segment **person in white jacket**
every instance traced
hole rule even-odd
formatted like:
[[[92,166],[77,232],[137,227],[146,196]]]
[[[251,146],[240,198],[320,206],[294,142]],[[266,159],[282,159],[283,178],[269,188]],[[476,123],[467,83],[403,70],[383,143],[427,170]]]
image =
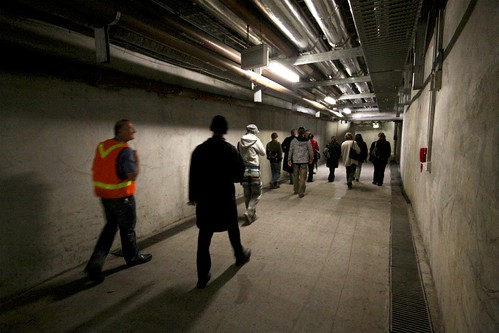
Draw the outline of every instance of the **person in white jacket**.
[[[266,153],[264,145],[256,135],[259,133],[258,128],[255,124],[250,124],[246,126],[247,132],[242,137],[238,145],[238,149],[244,162],[245,168],[244,178],[241,183],[242,187],[243,185],[246,210],[244,214],[246,219],[246,226],[252,223],[257,219],[256,212],[256,207],[262,195],[262,184],[260,176],[260,160],[259,156],[265,156]]]
[[[352,132],[345,132],[345,140],[341,146],[341,155],[343,163],[346,169],[347,181],[348,188],[351,189],[353,180],[355,175],[355,171],[358,163],[358,157],[351,156],[351,148],[358,154],[360,154],[361,150],[357,143],[353,140],[354,138]]]

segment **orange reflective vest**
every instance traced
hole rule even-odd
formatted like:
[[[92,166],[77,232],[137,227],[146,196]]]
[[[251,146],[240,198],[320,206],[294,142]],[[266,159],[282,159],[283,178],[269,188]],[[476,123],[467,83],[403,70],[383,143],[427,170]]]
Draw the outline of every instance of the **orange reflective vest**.
[[[135,193],[135,182],[129,179],[124,180],[118,177],[117,170],[117,161],[119,154],[123,149],[128,147],[127,143],[113,139],[109,139],[99,144],[96,149],[96,152],[92,169],[93,171],[93,181],[95,193],[98,197],[110,199],[129,197]]]

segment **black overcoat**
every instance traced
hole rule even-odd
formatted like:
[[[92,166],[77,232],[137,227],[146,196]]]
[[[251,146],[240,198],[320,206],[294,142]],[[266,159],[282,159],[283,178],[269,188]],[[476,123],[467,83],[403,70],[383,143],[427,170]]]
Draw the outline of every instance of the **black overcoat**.
[[[199,229],[207,229],[216,232],[226,231],[230,223],[238,224],[238,217],[234,183],[238,183],[242,180],[244,173],[244,163],[239,153],[234,146],[229,143],[222,137],[215,136],[198,145],[192,154],[189,177],[189,201],[196,203],[196,223]]]

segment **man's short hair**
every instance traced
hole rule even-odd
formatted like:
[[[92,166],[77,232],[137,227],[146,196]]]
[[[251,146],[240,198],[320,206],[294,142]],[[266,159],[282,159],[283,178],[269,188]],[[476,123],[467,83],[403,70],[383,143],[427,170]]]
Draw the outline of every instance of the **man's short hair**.
[[[305,133],[305,128],[303,127],[299,127],[298,130],[298,135],[303,136]]]
[[[211,124],[210,126],[210,130],[217,134],[226,134],[228,130],[228,123],[224,116],[218,115],[216,115],[213,119]]]
[[[275,139],[278,138],[278,134],[275,132],[274,131],[271,135],[271,139]]]
[[[114,128],[114,132],[115,136],[118,135],[118,134],[123,126],[127,123],[130,122],[128,119],[123,119],[116,122]]]

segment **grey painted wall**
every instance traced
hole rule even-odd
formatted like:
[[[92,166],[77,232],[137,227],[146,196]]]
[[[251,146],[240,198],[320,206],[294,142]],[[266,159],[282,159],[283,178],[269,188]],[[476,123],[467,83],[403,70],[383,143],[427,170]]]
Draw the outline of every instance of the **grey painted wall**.
[[[0,204],[2,231],[0,235],[0,299],[10,296],[85,262],[89,257],[104,223],[100,202],[93,194],[91,179],[91,166],[96,145],[102,140],[112,137],[114,123],[121,118],[131,119],[137,130],[136,139],[129,143],[138,151],[141,162],[141,171],[137,183],[138,222],[137,233],[139,238],[151,236],[194,214],[194,209],[186,204],[188,199],[188,171],[191,153],[196,146],[211,136],[209,128],[212,117],[218,113],[227,117],[230,128],[226,139],[235,145],[244,133],[246,124],[255,123],[261,128],[259,136],[265,145],[270,139],[270,134],[276,131],[281,142],[292,128],[303,126],[310,129],[322,145],[324,138],[336,134],[340,125],[332,122],[325,122],[298,112],[261,106],[251,108],[210,101],[189,99],[171,95],[161,95],[137,89],[99,88],[81,83],[40,76],[24,75],[0,72],[0,97],[2,148],[0,158],[2,197]],[[261,162],[264,182],[267,186],[271,179],[270,166],[265,158]],[[236,186],[239,195],[243,195],[241,186]],[[118,235],[114,246],[120,247]]]
[[[418,148],[427,146],[428,120],[430,105],[429,86],[425,87],[423,93],[405,112],[401,171],[405,190],[413,203],[414,210],[428,253],[444,322],[447,332],[497,332],[499,328],[499,265],[499,216],[497,202],[499,188],[497,163],[499,136],[499,114],[497,107],[499,100],[499,48],[497,43],[499,28],[499,8],[494,0],[479,0],[470,19],[444,63],[442,88],[436,95],[431,173],[419,171]],[[444,38],[443,47],[447,47],[470,1],[453,0],[448,2],[445,15]],[[425,77],[429,75],[433,49],[429,48],[427,56]]]

